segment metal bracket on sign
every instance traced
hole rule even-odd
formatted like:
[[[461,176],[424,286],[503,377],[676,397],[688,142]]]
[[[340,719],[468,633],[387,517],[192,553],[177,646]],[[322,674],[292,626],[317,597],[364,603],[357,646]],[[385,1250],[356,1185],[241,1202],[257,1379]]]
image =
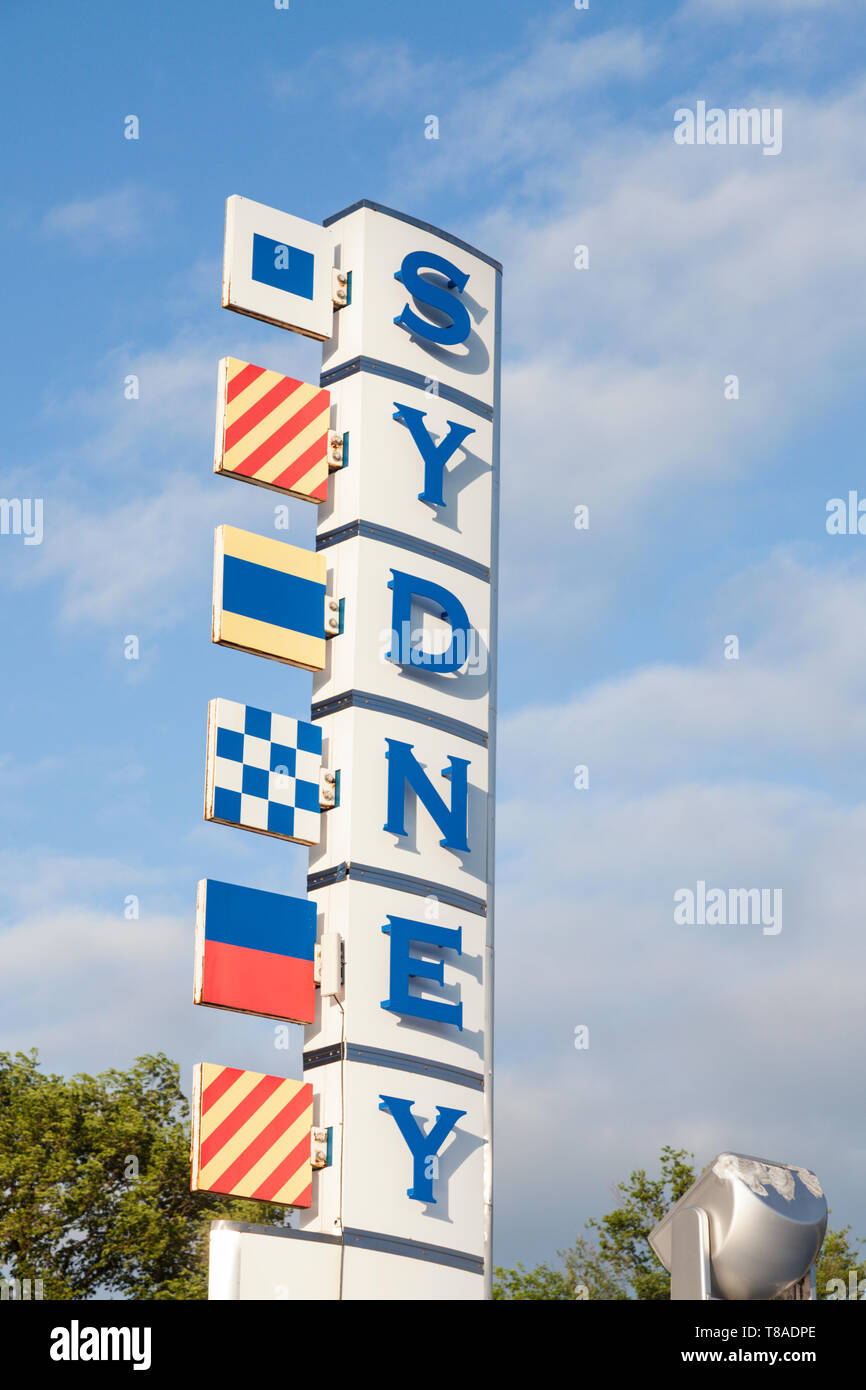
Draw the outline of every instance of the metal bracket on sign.
[[[322,1128],[312,1128],[311,1135],[311,1165],[314,1170],[322,1169],[330,1165],[332,1161],[332,1127]]]
[[[349,303],[349,277],[350,273],[333,267],[332,272],[332,302],[335,309],[346,307]]]
[[[337,471],[343,468],[345,463],[344,452],[344,434],[334,430],[328,430],[328,465],[329,471]]]
[[[339,805],[339,771],[324,770],[320,773],[319,788],[319,802],[320,810],[324,812],[333,809]]]
[[[330,638],[342,633],[345,603],[344,599],[338,599],[326,594],[324,620],[325,637]]]

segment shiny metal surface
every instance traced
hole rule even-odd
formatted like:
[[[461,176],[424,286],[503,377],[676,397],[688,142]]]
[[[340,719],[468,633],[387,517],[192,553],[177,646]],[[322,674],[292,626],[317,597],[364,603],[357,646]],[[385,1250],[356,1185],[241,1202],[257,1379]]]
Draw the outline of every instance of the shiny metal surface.
[[[710,1296],[726,1300],[770,1300],[808,1272],[820,1249],[826,1231],[828,1207],[816,1174],[804,1168],[762,1160],[751,1156],[723,1153],[712,1163],[648,1236],[652,1248],[669,1271],[678,1254],[673,1238],[675,1218],[691,1207],[705,1211],[708,1220],[711,1276]],[[702,1297],[700,1293],[679,1296]]]

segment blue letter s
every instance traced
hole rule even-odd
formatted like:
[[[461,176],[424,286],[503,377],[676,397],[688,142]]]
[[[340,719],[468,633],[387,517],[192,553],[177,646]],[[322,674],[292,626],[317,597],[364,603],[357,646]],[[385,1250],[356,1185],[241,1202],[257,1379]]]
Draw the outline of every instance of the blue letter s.
[[[400,271],[395,273],[395,278],[402,283],[413,298],[440,311],[451,320],[447,325],[435,324],[416,315],[407,304],[394,322],[408,331],[429,341],[447,346],[454,346],[465,341],[471,332],[471,320],[466,306],[449,292],[452,287],[462,292],[470,276],[462,272],[451,262],[436,254],[418,251],[407,254],[403,260]],[[421,266],[439,272],[449,278],[449,289],[444,288],[425,279],[419,273]]]

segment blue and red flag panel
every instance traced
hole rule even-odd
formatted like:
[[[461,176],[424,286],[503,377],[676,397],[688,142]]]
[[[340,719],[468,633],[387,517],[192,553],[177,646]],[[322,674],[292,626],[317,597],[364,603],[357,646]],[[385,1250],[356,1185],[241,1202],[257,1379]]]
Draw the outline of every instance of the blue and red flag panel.
[[[316,907],[313,901],[207,879],[197,885],[195,1003],[267,1016],[299,1024],[313,1023],[315,1014],[314,960],[316,937]]]

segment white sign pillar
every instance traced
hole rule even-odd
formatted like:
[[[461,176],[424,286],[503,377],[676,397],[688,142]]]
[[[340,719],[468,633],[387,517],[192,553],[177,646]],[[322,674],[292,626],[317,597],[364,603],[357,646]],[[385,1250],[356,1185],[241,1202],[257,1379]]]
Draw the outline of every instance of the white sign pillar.
[[[314,678],[312,717],[324,731],[324,765],[339,771],[338,805],[322,817],[322,839],[310,852],[309,895],[316,903],[323,958],[343,965],[325,972],[314,1024],[305,1031],[304,1076],[314,1087],[314,1125],[330,1130],[331,1164],[315,1174],[312,1206],[300,1214],[300,1230],[278,1237],[247,1231],[247,1255],[227,1227],[212,1240],[212,1276],[244,1297],[312,1297],[358,1299],[466,1299],[490,1297],[492,1201],[492,1045],[494,785],[497,570],[500,266],[489,257],[425,223],[365,201],[328,220],[336,268],[348,276],[348,305],[334,314],[332,337],[323,343],[322,385],[332,392],[332,427],[343,435],[343,468],[331,474],[328,500],[320,506],[316,549],[327,557],[329,595],[341,602],[341,633],[327,644],[327,668]],[[213,1270],[217,1248],[233,1266]]]

